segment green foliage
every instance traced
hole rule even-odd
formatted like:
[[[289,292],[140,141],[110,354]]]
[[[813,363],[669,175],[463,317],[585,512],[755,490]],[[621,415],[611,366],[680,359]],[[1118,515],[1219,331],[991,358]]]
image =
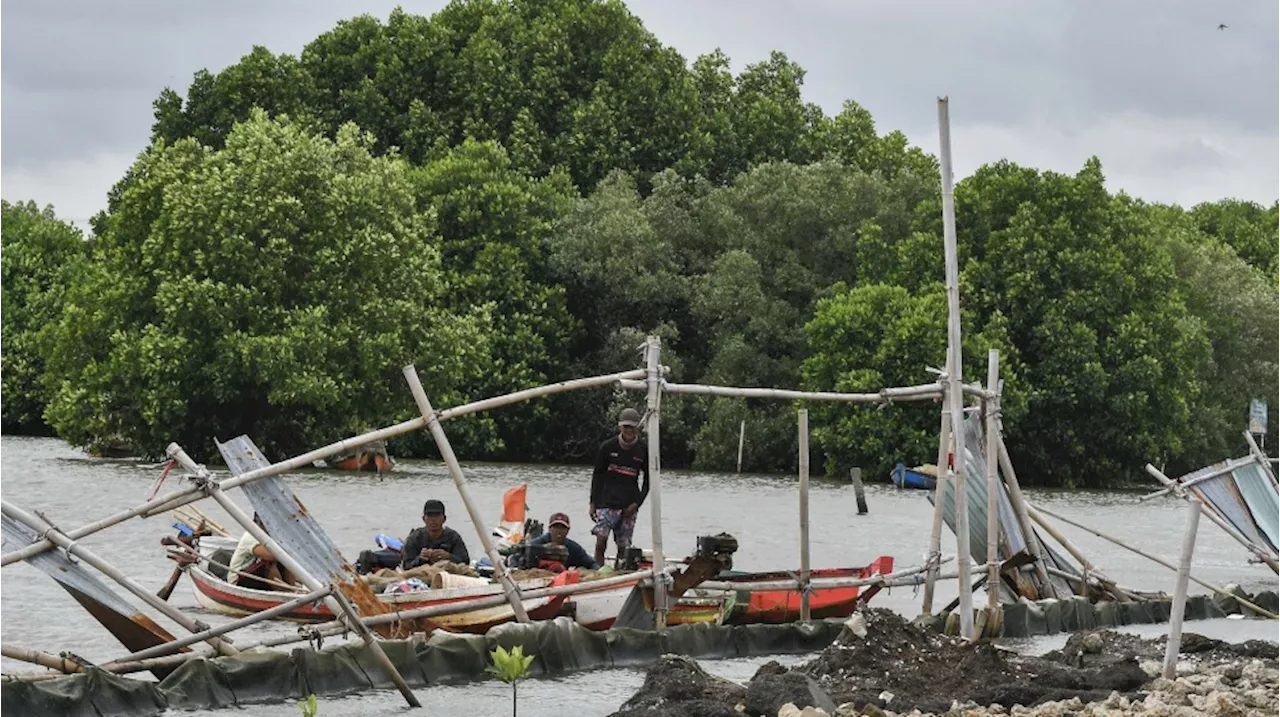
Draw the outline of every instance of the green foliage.
[[[489,653],[492,664],[486,667],[486,671],[505,683],[510,684],[512,688],[512,713],[513,717],[517,715],[517,682],[527,677],[535,656],[523,654],[523,646],[517,645],[508,651],[500,645]]]
[[[79,229],[56,218],[51,207],[39,209],[34,202],[5,202],[0,203],[0,302],[3,306],[0,321],[4,344],[0,357],[3,401],[0,405],[0,428],[5,432],[44,433],[47,429],[42,416],[49,397],[48,391],[42,386],[49,329],[62,310],[66,290],[85,270],[87,246]]]
[[[194,455],[209,455],[213,438],[249,433],[272,456],[293,455],[372,425],[417,414],[404,389],[399,367],[416,361],[429,394],[445,405],[461,399],[457,386],[488,371],[486,307],[460,315],[442,307],[446,284],[429,215],[417,212],[409,168],[401,159],[373,157],[369,138],[350,125],[333,141],[313,135],[295,123],[272,121],[260,111],[229,134],[225,149],[213,150],[186,139],[173,145],[156,144],[138,159],[129,182],[110,206],[87,279],[70,289],[48,361],[47,385],[54,391],[47,416],[63,438],[80,445],[118,434],[144,455],[158,455],[169,440],[178,440]]]
[[[534,655],[524,655],[522,646],[516,645],[509,651],[499,645],[489,653],[493,664],[486,667],[486,671],[505,683],[512,684],[528,676],[530,666],[536,658]]]
[[[297,703],[302,713],[303,717],[315,717],[318,713],[318,703],[315,694],[309,694],[306,699]]]

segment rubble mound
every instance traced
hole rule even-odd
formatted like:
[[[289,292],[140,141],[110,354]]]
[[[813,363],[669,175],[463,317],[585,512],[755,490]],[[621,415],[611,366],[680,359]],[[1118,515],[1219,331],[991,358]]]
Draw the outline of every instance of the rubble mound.
[[[650,669],[640,690],[615,713],[615,717],[742,717],[735,707],[746,697],[746,688],[732,681],[709,674],[694,659],[679,655],[669,654],[661,657],[657,664]]]

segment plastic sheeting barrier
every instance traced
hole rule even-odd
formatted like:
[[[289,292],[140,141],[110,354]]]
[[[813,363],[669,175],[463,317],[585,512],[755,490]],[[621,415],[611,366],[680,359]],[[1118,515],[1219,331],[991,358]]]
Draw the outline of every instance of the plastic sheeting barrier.
[[[36,683],[7,682],[2,686],[3,709],[25,715],[126,715],[134,717],[157,714],[166,709],[203,709],[300,699],[311,693],[326,696],[390,686],[390,682],[364,645],[348,642],[318,651],[297,648],[290,653],[254,649],[232,657],[191,660],[158,684],[95,671]],[[581,670],[649,666],[665,653],[677,653],[705,659],[819,650],[838,636],[843,621],[820,621],[808,624],[731,626],[696,624],[674,626],[664,634],[627,628],[592,633],[566,617],[549,622],[503,625],[482,636],[436,632],[428,640],[384,641],[380,644],[409,684],[416,687],[488,679],[489,652],[500,645],[508,649],[517,645],[536,658],[531,669],[535,675],[557,675]]]

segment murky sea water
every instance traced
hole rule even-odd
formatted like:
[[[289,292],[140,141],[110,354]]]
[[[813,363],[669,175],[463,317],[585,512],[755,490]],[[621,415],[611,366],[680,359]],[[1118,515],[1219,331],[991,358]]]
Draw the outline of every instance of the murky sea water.
[[[799,565],[797,480],[780,476],[744,476],[674,471],[663,473],[663,542],[669,556],[692,553],[696,536],[726,530],[740,540],[735,566],[745,570],[794,569]],[[308,470],[286,475],[294,490],[349,558],[370,547],[376,532],[403,535],[420,524],[421,503],[432,497],[446,502],[450,524],[464,536],[474,556],[481,552],[475,531],[443,465],[426,461],[401,461],[395,473],[383,478],[328,470]],[[0,441],[0,490],[4,499],[28,510],[39,510],[65,531],[142,503],[163,466],[92,458],[57,440],[5,436]],[[865,565],[878,555],[892,555],[899,568],[919,563],[927,545],[932,510],[922,491],[900,491],[885,483],[867,486],[870,514],[858,517],[851,486],[816,481],[810,490],[811,560],[813,567]],[[127,652],[48,577],[24,564],[14,564],[0,574],[0,630],[5,644],[57,652],[68,649],[99,663]],[[1174,498],[1139,503],[1137,493],[1029,490],[1030,500],[1176,563],[1185,521],[1184,503]],[[575,521],[570,537],[587,540],[589,467],[464,463],[473,497],[489,523],[497,522],[505,489],[526,481],[531,515],[544,521],[551,512],[563,510]],[[578,717],[610,714],[644,681],[642,670],[604,670],[522,683],[519,713],[525,717],[562,717],[568,708]],[[129,521],[80,541],[146,586],[156,590],[168,579],[173,563],[165,559],[160,537],[174,533],[167,518]],[[1211,523],[1201,521],[1192,574],[1213,583],[1240,582],[1249,592],[1278,586],[1276,578],[1267,568],[1248,564],[1246,551]],[[1060,530],[1091,557],[1101,571],[1129,588],[1172,591],[1173,572],[1065,524]],[[497,682],[417,690],[419,698],[431,714],[510,715],[510,690]],[[321,716],[403,714],[403,702],[396,692],[373,692],[344,698],[322,699]],[[1251,638],[1276,639],[1276,623],[1258,620],[1218,620],[1188,623],[1187,630],[1234,641]],[[871,603],[911,617],[919,612],[919,594],[911,588],[900,588],[879,593]],[[744,682],[768,657],[704,662],[710,672]],[[198,610],[185,577],[170,602],[214,625],[227,620]],[[293,624],[272,622],[235,633],[241,642],[294,631]],[[236,709],[237,714],[285,716],[300,713],[293,703]],[[1017,647],[1038,653],[1061,645],[1065,635],[1018,642]],[[647,547],[651,531],[647,504],[637,524],[636,543]],[[207,499],[199,506],[238,535],[229,518]],[[935,604],[942,605],[957,595],[953,584],[941,586]],[[6,659],[1,664],[6,673],[40,668]],[[1149,635],[1164,634],[1166,626],[1138,626],[1131,631]],[[782,663],[803,661],[805,656],[787,656]],[[176,472],[161,491],[176,487]],[[176,635],[184,632],[160,618]],[[239,490],[232,497],[248,506]]]

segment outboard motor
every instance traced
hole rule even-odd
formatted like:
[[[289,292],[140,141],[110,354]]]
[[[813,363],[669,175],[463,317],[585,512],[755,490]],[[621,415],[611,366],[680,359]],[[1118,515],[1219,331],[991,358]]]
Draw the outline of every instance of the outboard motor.
[[[516,546],[516,550],[509,560],[510,567],[523,569],[542,568],[558,573],[564,571],[568,560],[568,551],[565,546],[548,543],[533,545],[525,541]]]

